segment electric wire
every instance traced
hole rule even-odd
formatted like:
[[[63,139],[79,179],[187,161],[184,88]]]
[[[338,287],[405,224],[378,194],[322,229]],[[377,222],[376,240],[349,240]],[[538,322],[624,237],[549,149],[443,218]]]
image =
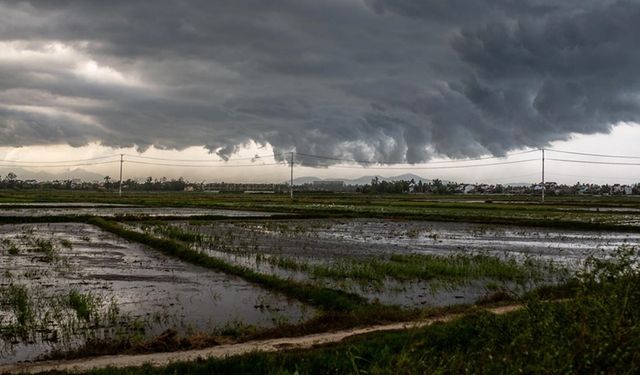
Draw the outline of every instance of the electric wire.
[[[135,158],[153,160],[163,161],[180,162],[217,162],[226,163],[232,161],[239,161],[254,160],[267,157],[286,154],[284,153],[276,153],[273,154],[256,155],[252,157],[238,158],[231,158],[227,160],[221,159],[222,160],[200,159],[180,159],[166,158],[145,156],[141,155],[127,154],[122,154],[125,156]]]
[[[589,164],[610,165],[619,165],[636,166],[640,166],[640,163],[633,163],[615,162],[593,161],[583,160],[565,159],[549,158],[545,158],[545,160],[550,161],[565,162],[574,163]]]
[[[114,155],[104,156],[91,158],[71,160],[61,161],[30,161],[8,160],[4,160],[0,161],[0,162],[5,163],[33,164],[59,164],[78,163],[91,161],[107,159],[116,157],[120,156],[115,154]]]
[[[309,159],[362,164],[360,165],[331,165],[332,168],[347,169],[396,170],[429,170],[474,168],[516,164],[539,161],[539,158],[512,161],[508,160],[478,164],[467,164],[471,162],[505,158],[495,156],[461,160],[435,161],[409,166],[404,162],[373,161],[341,158],[297,152],[283,152],[271,154],[257,155],[252,157],[223,160],[188,159],[178,159],[129,154],[116,154],[91,158],[59,161],[29,161],[7,160],[0,161],[0,167],[53,168],[57,168],[100,165],[122,163],[170,167],[203,168],[238,168],[283,165],[292,165],[288,158],[279,161],[267,163],[259,163],[229,164],[230,161],[256,161],[262,158],[289,155],[293,155],[298,159]],[[640,166],[640,162],[625,162],[586,160],[570,159],[547,157],[546,161],[566,163],[631,166]],[[548,151],[569,154],[597,157],[633,159],[640,159],[640,156],[600,154],[549,149],[544,149]],[[506,155],[511,156],[527,154],[539,151],[539,148]],[[118,158],[118,160],[106,160],[112,158]],[[395,166],[391,164],[399,164],[402,166]],[[463,165],[458,164],[467,162]]]
[[[197,164],[199,165],[191,164],[176,164],[164,163],[146,162],[140,161],[126,160],[123,162],[135,164],[149,165],[160,166],[174,167],[203,168],[226,168],[249,167],[271,166],[274,165],[282,165],[282,163],[271,163],[251,164],[229,165],[207,165]]]
[[[113,161],[109,161],[92,163],[79,163],[75,164],[55,165],[34,165],[12,164],[0,164],[0,167],[7,167],[11,168],[15,167],[36,168],[62,168],[67,167],[88,166],[99,165],[119,163],[121,162],[118,159]]]
[[[607,158],[633,159],[640,159],[640,156],[620,155],[602,154],[590,153],[582,152],[568,151],[553,149],[545,149],[545,151],[549,151],[553,152],[569,154],[588,156]]]

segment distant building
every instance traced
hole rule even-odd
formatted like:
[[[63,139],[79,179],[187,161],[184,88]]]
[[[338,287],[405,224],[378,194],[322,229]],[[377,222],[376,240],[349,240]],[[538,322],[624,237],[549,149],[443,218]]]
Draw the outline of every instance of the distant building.
[[[409,188],[409,193],[414,193],[417,186],[417,185],[413,180],[409,183],[408,190]]]
[[[466,185],[463,190],[464,195],[465,194],[469,194],[475,192],[476,186],[474,185]]]

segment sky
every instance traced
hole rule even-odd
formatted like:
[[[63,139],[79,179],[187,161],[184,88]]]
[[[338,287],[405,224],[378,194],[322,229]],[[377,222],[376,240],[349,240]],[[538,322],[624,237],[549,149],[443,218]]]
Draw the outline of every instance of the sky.
[[[534,182],[540,180],[540,161],[467,168],[426,168],[540,158],[539,152],[507,156],[540,148],[601,154],[640,155],[640,21],[640,1],[581,0],[415,0],[316,0],[66,1],[0,1],[0,155],[4,167],[21,163],[54,172],[75,167],[117,177],[119,163],[53,168],[52,161],[80,160],[126,153],[125,178],[182,177],[196,181],[281,182],[289,177],[289,168],[283,161],[289,151],[325,158],[296,157],[295,176],[344,177],[414,173],[425,177],[470,182]],[[550,160],[546,162],[547,180],[569,183],[578,181],[631,183],[640,181],[640,165],[583,164]],[[548,152],[548,158],[611,162],[640,163],[640,159],[600,158]],[[489,157],[505,157],[474,162],[441,162]],[[335,159],[357,160],[362,163],[345,163]],[[179,161],[207,159],[209,163]]]

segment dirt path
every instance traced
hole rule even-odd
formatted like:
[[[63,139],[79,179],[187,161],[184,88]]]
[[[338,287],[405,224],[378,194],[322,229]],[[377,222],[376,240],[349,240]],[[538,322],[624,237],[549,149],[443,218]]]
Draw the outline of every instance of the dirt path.
[[[398,330],[423,327],[438,322],[446,322],[461,317],[463,314],[452,314],[420,321],[415,321],[373,326],[340,331],[315,334],[305,336],[251,341],[237,344],[221,345],[204,349],[173,352],[132,355],[117,355],[88,358],[66,361],[52,361],[7,365],[0,365],[0,374],[38,373],[52,370],[75,372],[82,372],[97,368],[114,367],[122,368],[150,364],[154,366],[164,366],[174,362],[192,361],[201,358],[220,358],[244,354],[255,351],[270,352],[291,349],[304,349],[318,345],[339,342],[346,338],[367,333]],[[511,305],[502,307],[487,309],[491,313],[502,314],[521,309],[522,305]]]

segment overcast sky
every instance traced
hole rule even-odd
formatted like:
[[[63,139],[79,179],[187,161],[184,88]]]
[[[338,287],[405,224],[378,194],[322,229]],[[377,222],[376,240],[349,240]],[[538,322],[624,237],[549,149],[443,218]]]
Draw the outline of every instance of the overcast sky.
[[[46,161],[79,159],[121,152],[174,159],[241,158],[262,155],[255,163],[274,163],[272,155],[292,151],[335,158],[414,163],[422,169],[427,161],[491,156],[543,147],[583,152],[640,155],[640,1],[593,0],[404,0],[70,1],[0,1],[0,154],[5,160]],[[539,162],[462,170],[383,170],[329,167],[326,160],[302,158],[297,161],[309,167],[321,165],[322,169],[300,168],[297,175],[358,177],[367,174],[388,175],[411,172],[429,177],[503,182],[538,181]],[[280,181],[288,177],[286,166],[217,168],[189,168],[132,164],[126,166],[129,177],[162,176],[212,180]],[[640,182],[640,166],[582,165],[550,161],[550,179],[567,182],[581,181]],[[114,176],[115,165],[81,167]]]

